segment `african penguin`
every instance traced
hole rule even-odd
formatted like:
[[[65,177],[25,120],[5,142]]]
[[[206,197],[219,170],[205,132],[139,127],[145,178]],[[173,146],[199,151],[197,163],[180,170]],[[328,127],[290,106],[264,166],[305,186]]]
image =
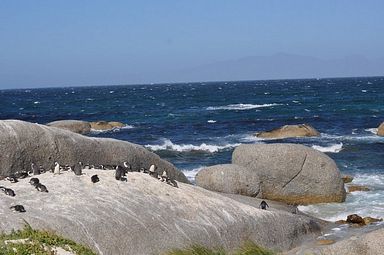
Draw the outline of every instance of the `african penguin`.
[[[10,209],[16,212],[21,212],[19,213],[26,212],[25,208],[21,205],[14,205],[16,206],[11,206]]]
[[[5,194],[9,196],[13,196],[11,197],[15,196],[15,192],[11,189],[3,187],[0,187],[0,188],[4,193]]]
[[[6,177],[6,180],[11,181],[9,182],[14,183],[18,182],[18,180],[15,176],[11,175],[11,176]]]
[[[266,210],[267,206],[268,207],[270,206],[266,203],[267,202],[263,200],[260,204],[259,207],[260,208],[264,210]]]
[[[39,183],[35,185],[35,187],[38,191],[43,192],[49,193],[48,192],[48,191],[46,187],[46,186],[40,183]]]
[[[82,175],[82,162],[77,162],[79,163],[75,164],[73,169],[72,170],[74,171],[75,175],[79,176]]]
[[[98,175],[93,175],[91,178],[92,183],[96,183],[99,182],[99,178]]]
[[[41,173],[39,168],[32,162],[31,165],[31,170],[33,175],[39,175]]]
[[[149,175],[155,178],[158,178],[158,173],[155,171],[157,167],[155,165],[151,165],[149,169]]]
[[[115,179],[118,180],[124,181],[124,180],[126,181],[127,179],[125,178],[126,174],[125,170],[122,166],[118,165],[117,167],[116,165],[115,175]]]
[[[39,183],[39,179],[37,178],[31,178],[29,182],[31,185],[35,186]]]
[[[55,174],[60,174],[60,166],[58,162],[53,163],[55,164],[54,169],[54,174],[57,175]]]
[[[163,182],[166,182],[168,178],[167,175],[166,171],[163,171],[162,176],[161,174],[161,179],[159,179]]]

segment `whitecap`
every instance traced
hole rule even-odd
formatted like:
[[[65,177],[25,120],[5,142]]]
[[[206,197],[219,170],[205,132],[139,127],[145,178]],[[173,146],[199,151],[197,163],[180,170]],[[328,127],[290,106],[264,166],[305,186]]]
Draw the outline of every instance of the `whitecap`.
[[[184,152],[199,151],[203,151],[211,153],[219,152],[220,151],[233,148],[240,145],[240,143],[236,143],[230,144],[232,143],[222,145],[218,145],[210,144],[203,143],[199,145],[185,144],[174,144],[171,140],[167,139],[164,139],[162,144],[158,145],[146,145],[144,146],[154,151],[169,150],[173,151]]]
[[[110,94],[112,94],[116,91],[110,90],[112,91],[109,91]]]
[[[361,90],[361,92],[366,93],[368,91],[366,90]]]
[[[209,120],[206,122],[211,123],[216,123],[218,121],[213,120]]]
[[[200,167],[192,169],[181,169],[181,170],[187,178],[189,181],[194,182],[195,182],[195,178],[197,173],[204,168],[206,167],[204,166],[200,166]]]
[[[317,145],[313,145],[312,148],[322,152],[337,153],[341,151],[343,147],[343,143],[338,143],[340,144],[333,144],[329,146],[325,146],[325,147]]]
[[[135,128],[134,126],[130,125],[126,125],[122,127],[115,127],[111,129],[105,130],[91,129],[91,133],[95,134],[106,133],[113,132],[117,132],[124,129],[130,129]]]
[[[378,128],[367,128],[369,129],[365,129],[365,131],[369,132],[376,135],[378,131]]]
[[[34,104],[40,104],[40,101],[35,101]]]
[[[206,110],[248,110],[252,109],[269,107],[281,105],[283,104],[272,103],[272,104],[233,104],[228,105],[224,106],[219,106],[215,107],[211,106],[206,108]]]

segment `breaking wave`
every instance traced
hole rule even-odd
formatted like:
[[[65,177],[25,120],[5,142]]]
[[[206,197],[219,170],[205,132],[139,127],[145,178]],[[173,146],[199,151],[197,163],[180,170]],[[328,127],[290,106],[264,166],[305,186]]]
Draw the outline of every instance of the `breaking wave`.
[[[322,152],[336,153],[340,152],[343,148],[343,143],[338,143],[340,144],[334,144],[329,146],[325,146],[313,145],[312,148]]]
[[[171,140],[167,139],[164,139],[162,144],[158,145],[146,145],[144,146],[154,151],[169,150],[181,152],[202,151],[213,153],[233,148],[240,145],[240,143],[232,143],[228,144],[220,145],[209,144],[203,143],[199,145],[185,144],[174,144]]]
[[[260,104],[262,105],[254,104],[232,104],[224,106],[218,106],[214,107],[212,106],[205,108],[208,110],[247,110],[261,108],[276,106],[281,105],[283,104],[271,103],[273,104]]]

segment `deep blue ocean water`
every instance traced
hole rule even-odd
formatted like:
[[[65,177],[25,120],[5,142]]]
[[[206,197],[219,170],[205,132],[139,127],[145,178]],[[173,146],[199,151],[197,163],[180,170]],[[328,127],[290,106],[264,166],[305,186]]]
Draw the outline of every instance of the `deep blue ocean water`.
[[[375,129],[384,119],[384,77],[379,77],[363,78],[312,79],[302,80],[248,81],[141,85],[118,86],[4,90],[0,91],[0,119],[19,119],[43,124],[52,121],[63,119],[75,119],[91,121],[104,120],[125,122],[128,127],[112,132],[94,132],[92,136],[116,138],[143,145],[173,163],[191,179],[201,167],[222,163],[230,163],[233,148],[242,143],[258,143],[291,142],[304,144],[322,151],[334,159],[342,172],[356,176],[354,182],[367,185],[373,190],[369,192],[359,192],[349,195],[345,204],[331,204],[301,207],[301,209],[327,219],[338,219],[351,212],[359,212],[365,215],[384,217],[384,138],[375,135]],[[262,140],[254,138],[253,133],[279,127],[283,125],[308,123],[321,132],[321,137],[277,140]]]

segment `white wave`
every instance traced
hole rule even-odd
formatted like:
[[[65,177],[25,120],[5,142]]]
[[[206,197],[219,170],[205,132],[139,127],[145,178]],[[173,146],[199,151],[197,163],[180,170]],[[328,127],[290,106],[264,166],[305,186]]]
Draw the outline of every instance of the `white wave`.
[[[181,152],[200,151],[204,151],[208,152],[213,153],[227,149],[233,148],[240,145],[240,143],[229,144],[221,145],[215,145],[203,143],[199,145],[185,144],[174,144],[171,140],[167,139],[164,139],[162,144],[158,145],[146,145],[144,146],[154,151],[165,150],[169,150]]]
[[[325,146],[325,147],[317,145],[313,145],[312,148],[322,152],[324,152],[337,153],[341,151],[343,147],[343,143],[338,143],[340,144],[334,144],[329,146]]]
[[[361,90],[361,92],[366,93],[368,91],[366,90]]]
[[[40,104],[40,102],[39,101],[35,101],[34,104]]]
[[[204,168],[206,167],[204,166],[200,166],[202,167],[195,168],[190,170],[184,169],[181,170],[188,179],[189,181],[194,182],[195,182],[195,178],[197,173]]]
[[[219,106],[215,107],[211,106],[206,108],[208,110],[247,110],[261,108],[276,106],[281,105],[283,104],[271,103],[273,104],[260,104],[262,105],[254,104],[232,104],[224,106]]]
[[[113,132],[117,132],[123,129],[130,129],[135,128],[134,126],[130,125],[126,125],[122,127],[115,127],[111,129],[105,130],[91,129],[91,133],[95,134],[106,133]]]
[[[365,185],[369,187],[372,191],[362,192],[354,192],[347,195],[347,200],[343,203],[328,203],[305,206],[299,206],[299,210],[311,215],[327,220],[332,221],[343,219],[345,220],[348,215],[356,213],[364,217],[368,216],[378,218],[384,218],[384,174],[358,174],[354,176],[353,184]]]
[[[367,128],[369,129],[365,129],[365,131],[369,132],[376,135],[378,131],[378,128]]]
[[[206,122],[211,123],[216,123],[218,121],[213,120],[209,120]]]

